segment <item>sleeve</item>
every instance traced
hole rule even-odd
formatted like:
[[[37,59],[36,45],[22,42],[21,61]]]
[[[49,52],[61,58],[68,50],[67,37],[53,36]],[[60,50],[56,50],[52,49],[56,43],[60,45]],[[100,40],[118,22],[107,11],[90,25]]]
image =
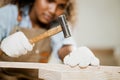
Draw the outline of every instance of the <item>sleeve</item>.
[[[6,5],[8,6],[1,7],[0,10],[0,41],[1,43],[2,39],[6,37],[9,33],[13,26],[13,20],[14,22],[16,17],[15,16],[16,15],[18,14],[16,12],[15,14],[16,10],[14,13],[13,9],[15,9],[15,7],[10,5]],[[13,15],[14,15],[14,16],[13,16]]]
[[[53,36],[52,35],[51,41],[51,45],[54,52],[54,50],[57,51],[64,45],[71,45],[76,47],[76,43],[73,37],[72,36],[67,38],[64,38],[63,32],[61,32],[57,34]]]
[[[0,7],[0,41],[5,37],[6,31],[6,27],[8,23],[8,18],[7,20],[8,17],[6,7],[2,7],[1,9]]]

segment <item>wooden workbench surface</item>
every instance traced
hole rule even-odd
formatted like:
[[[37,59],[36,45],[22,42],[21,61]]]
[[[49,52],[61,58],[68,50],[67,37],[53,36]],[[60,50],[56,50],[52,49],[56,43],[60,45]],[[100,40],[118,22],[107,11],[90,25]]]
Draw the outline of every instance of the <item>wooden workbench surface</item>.
[[[5,68],[21,68],[34,69],[38,69],[39,71],[39,78],[41,78],[45,80],[120,80],[120,67],[118,66],[101,66],[97,67],[93,66],[90,66],[84,69],[81,69],[81,68],[77,66],[75,67],[71,67],[67,65],[59,64],[55,64],[39,63],[34,63],[18,62],[0,62],[0,67]]]

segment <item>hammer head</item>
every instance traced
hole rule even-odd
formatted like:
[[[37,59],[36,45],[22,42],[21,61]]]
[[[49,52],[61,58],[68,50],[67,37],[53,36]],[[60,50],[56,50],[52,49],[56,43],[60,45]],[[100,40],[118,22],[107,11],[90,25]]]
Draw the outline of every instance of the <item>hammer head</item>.
[[[58,17],[58,21],[62,28],[63,33],[65,38],[67,38],[71,36],[71,32],[69,27],[67,23],[67,21],[65,15],[61,15]]]

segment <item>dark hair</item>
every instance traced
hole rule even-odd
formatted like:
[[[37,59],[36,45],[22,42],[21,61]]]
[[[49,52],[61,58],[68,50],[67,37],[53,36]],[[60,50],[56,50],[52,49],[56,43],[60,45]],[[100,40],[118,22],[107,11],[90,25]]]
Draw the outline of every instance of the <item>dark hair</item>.
[[[21,8],[25,6],[25,5],[29,5],[33,4],[35,0],[11,0],[12,5],[13,4],[17,4],[19,8]]]
[[[67,20],[72,23],[75,21],[75,13],[76,15],[75,8],[75,0],[69,0],[69,2],[68,6],[66,10],[66,13],[65,13],[67,17]],[[5,4],[9,3],[13,4],[17,4],[19,8],[21,8],[25,6],[26,5],[32,5],[33,4],[35,0],[4,0],[4,3],[7,3]]]

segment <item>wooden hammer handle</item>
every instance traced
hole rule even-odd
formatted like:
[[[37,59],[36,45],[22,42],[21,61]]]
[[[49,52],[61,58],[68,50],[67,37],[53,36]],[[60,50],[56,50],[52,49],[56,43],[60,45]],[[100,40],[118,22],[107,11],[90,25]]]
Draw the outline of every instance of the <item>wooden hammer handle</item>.
[[[59,32],[63,31],[62,30],[61,26],[60,25],[47,31],[29,40],[31,44],[35,43],[43,39],[58,33]]]

